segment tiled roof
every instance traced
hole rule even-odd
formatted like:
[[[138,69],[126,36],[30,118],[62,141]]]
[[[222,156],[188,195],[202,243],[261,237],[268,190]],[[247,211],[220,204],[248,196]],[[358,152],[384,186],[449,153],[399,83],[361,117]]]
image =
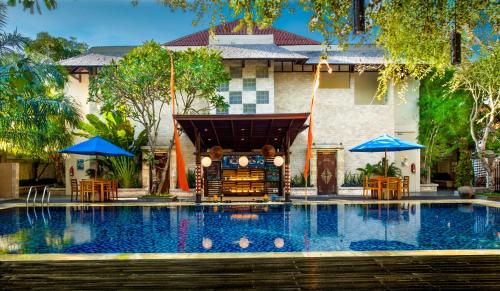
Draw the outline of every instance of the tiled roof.
[[[117,60],[119,59],[133,49],[136,46],[102,46],[100,47],[93,47],[89,49],[86,53],[70,58],[63,60],[59,62],[60,65],[68,67],[89,66],[105,66],[110,64],[113,60]]]
[[[274,35],[274,44],[279,46],[300,45],[319,45],[319,42],[299,35],[271,27],[272,28],[259,29],[255,24],[253,31],[254,35]],[[164,44],[166,46],[207,46],[209,43],[209,28],[201,31],[182,37]],[[239,20],[235,20],[215,27],[214,31],[216,35],[246,35],[246,26],[238,31],[233,31],[238,24]]]
[[[240,45],[209,45],[208,47],[212,49],[220,51],[223,59],[259,59],[282,60],[305,60],[309,57],[303,55],[296,52],[290,51],[277,46],[272,44],[242,44]]]
[[[366,47],[362,48],[350,48],[344,51],[340,50],[333,50],[328,52],[328,63],[331,64],[383,64],[386,62],[383,50],[375,47]],[[306,64],[318,64],[321,56],[321,52],[296,52],[300,54],[308,57]]]

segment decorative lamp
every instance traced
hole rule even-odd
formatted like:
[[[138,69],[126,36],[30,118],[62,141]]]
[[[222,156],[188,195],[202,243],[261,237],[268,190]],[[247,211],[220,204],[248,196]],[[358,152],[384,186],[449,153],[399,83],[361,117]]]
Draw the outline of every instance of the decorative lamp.
[[[209,167],[212,163],[212,159],[209,157],[203,157],[201,161],[202,166],[205,167]]]
[[[280,237],[276,237],[278,238],[275,238],[274,243],[275,247],[279,249],[283,248],[284,246],[284,239]]]
[[[203,238],[202,244],[204,249],[208,250],[212,248],[213,243],[211,239],[209,238]]]
[[[282,156],[277,156],[275,157],[273,162],[276,167],[280,167],[284,164],[284,160]]]
[[[214,146],[210,149],[209,153],[210,157],[214,160],[220,160],[223,154],[223,148],[219,146]]]
[[[238,162],[241,167],[245,167],[248,166],[249,161],[247,157],[245,156],[241,156],[238,161]]]
[[[271,158],[275,156],[276,152],[274,146],[270,145],[264,145],[261,150],[262,155],[266,158]]]
[[[248,247],[250,243],[250,242],[247,237],[244,237],[240,238],[239,242],[239,246],[244,249],[248,248]]]

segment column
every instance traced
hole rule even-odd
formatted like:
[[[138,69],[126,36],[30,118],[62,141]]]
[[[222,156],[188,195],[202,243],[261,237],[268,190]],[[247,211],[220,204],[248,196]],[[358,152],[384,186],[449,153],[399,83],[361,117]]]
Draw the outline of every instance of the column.
[[[195,186],[196,198],[196,203],[200,203],[202,202],[201,191],[201,144],[201,138],[200,134],[197,129],[196,132],[196,161],[195,176],[196,188]]]
[[[285,146],[284,148],[285,152],[284,181],[285,202],[291,202],[290,192],[291,192],[290,170],[290,156],[289,147],[290,143],[289,134],[287,133],[285,141]]]

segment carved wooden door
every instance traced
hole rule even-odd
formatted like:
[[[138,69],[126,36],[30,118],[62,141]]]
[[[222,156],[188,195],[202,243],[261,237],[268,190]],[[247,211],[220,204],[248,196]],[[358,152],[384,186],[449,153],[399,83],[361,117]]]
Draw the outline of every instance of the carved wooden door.
[[[337,167],[336,163],[337,161],[336,152],[318,152],[317,157],[317,182],[318,194],[322,195],[331,194],[337,194],[337,175],[336,177]]]

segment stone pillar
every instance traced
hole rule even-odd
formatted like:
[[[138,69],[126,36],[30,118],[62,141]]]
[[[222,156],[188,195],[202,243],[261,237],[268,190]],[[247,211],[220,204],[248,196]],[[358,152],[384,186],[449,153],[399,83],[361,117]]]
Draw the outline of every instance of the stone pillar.
[[[288,160],[285,162],[284,171],[284,188],[285,198],[285,202],[291,202],[290,194],[291,190],[290,171],[289,165],[289,161]]]
[[[196,166],[195,171],[196,185],[195,189],[196,195],[196,203],[201,203],[201,183],[202,185],[201,176],[202,171],[201,168],[201,164],[198,163],[198,160]]]
[[[202,172],[201,165],[201,136],[197,129],[196,131],[196,142],[195,140],[196,146],[196,166],[195,170],[196,188],[195,190],[196,194],[196,203],[200,203],[202,202],[201,185],[201,176]]]

